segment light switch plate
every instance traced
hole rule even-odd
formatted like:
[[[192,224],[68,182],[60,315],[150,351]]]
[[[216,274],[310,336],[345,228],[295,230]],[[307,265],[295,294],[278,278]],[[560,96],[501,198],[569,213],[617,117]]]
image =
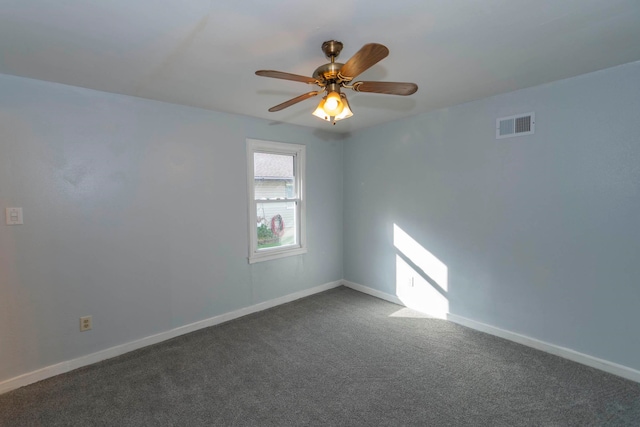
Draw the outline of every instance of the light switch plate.
[[[22,208],[12,207],[6,209],[6,225],[23,225],[23,212]]]

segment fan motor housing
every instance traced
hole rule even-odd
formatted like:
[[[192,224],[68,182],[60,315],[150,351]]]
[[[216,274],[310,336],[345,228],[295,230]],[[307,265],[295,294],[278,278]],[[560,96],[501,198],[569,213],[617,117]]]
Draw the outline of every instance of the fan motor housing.
[[[322,65],[315,70],[312,76],[313,78],[327,82],[327,81],[336,80],[338,76],[338,73],[344,64],[340,63],[332,62],[334,63],[329,63]]]

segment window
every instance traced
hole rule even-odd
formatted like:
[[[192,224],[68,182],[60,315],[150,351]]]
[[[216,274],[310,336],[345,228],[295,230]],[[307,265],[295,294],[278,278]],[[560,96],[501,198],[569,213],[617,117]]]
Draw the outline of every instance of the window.
[[[247,156],[249,211],[249,264],[288,256],[306,253],[305,202],[304,184],[305,162],[305,145],[272,142],[247,139]]]

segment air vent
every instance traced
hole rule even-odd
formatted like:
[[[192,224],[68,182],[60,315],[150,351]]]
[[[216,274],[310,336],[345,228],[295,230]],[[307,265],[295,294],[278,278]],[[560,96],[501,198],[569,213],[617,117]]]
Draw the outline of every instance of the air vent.
[[[496,138],[498,139],[519,136],[534,134],[535,124],[535,113],[526,113],[528,114],[523,114],[500,118],[496,120]]]

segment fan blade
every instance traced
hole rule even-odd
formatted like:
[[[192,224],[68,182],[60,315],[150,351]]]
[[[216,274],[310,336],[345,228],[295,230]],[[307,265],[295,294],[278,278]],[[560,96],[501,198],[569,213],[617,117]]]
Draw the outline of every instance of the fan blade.
[[[254,73],[259,76],[275,78],[295,81],[312,84],[316,84],[317,80],[313,78],[289,73],[271,70],[259,70]]]
[[[365,45],[343,65],[339,72],[339,76],[347,81],[351,80],[381,60],[388,56],[389,52],[388,48],[383,45],[375,43],[371,43]]]
[[[299,96],[280,104],[273,107],[268,110],[270,112],[276,112],[302,101],[310,98],[317,95],[317,94],[321,92],[316,91],[312,91]]]
[[[414,93],[418,90],[418,86],[414,83],[400,82],[389,82],[367,81],[353,83],[353,90],[359,92],[363,92],[387,94],[406,96]]]

